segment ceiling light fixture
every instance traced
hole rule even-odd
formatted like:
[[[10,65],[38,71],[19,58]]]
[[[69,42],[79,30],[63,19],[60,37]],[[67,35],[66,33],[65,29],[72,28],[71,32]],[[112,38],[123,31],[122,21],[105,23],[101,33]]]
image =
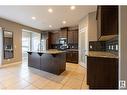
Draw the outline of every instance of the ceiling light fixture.
[[[52,13],[53,11],[50,7],[48,10],[49,13]]]
[[[50,29],[52,26],[53,25],[49,25]]]
[[[66,24],[66,21],[62,21],[63,24]]]
[[[33,20],[36,20],[36,17],[32,17]]]
[[[74,6],[71,6],[70,9],[73,10],[77,7]]]

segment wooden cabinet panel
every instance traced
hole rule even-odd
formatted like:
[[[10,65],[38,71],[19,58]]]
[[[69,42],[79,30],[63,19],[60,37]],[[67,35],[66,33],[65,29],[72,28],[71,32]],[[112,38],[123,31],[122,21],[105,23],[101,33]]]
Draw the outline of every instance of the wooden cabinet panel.
[[[74,39],[73,34],[74,34],[73,31],[68,31],[68,43],[71,44],[73,43],[73,37]]]
[[[118,89],[118,59],[113,58],[109,58],[93,57],[88,57],[87,60],[87,83],[91,89]]]
[[[51,43],[49,42],[51,44],[59,44],[59,38],[67,38],[68,42],[68,44],[77,44],[78,42],[78,30],[68,30],[68,28],[62,28],[61,31],[52,33],[49,34],[51,35],[49,35]]]
[[[66,54],[66,58],[67,62],[76,63],[78,63],[78,51],[68,51]]]
[[[97,23],[98,37],[99,38],[102,36],[113,35],[117,35],[118,33],[118,6],[98,6],[97,11]]]
[[[28,53],[28,66],[33,67],[39,69],[40,69],[40,55],[38,53],[30,52],[32,53]]]
[[[72,53],[71,52],[67,52],[66,55],[66,60],[67,62],[71,62],[72,57]]]
[[[59,33],[59,37],[62,38],[67,38],[68,28],[61,28],[61,31]]]
[[[68,31],[68,43],[71,44],[77,44],[78,42],[78,30],[74,30],[72,31]]]
[[[59,32],[55,32],[57,33],[51,33],[51,44],[58,44],[59,42]]]
[[[76,44],[78,43],[78,30],[76,31],[74,31],[73,36],[73,43]]]

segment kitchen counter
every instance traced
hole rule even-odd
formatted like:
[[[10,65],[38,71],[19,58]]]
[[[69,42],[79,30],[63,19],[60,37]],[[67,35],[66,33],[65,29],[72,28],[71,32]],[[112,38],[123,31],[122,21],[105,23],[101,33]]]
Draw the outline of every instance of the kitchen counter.
[[[28,66],[33,67],[37,69],[38,69],[49,72],[50,73],[52,73],[58,75],[65,71],[66,69],[66,52],[64,51],[62,51],[54,49],[49,49],[51,50],[41,51],[28,51]]]
[[[30,52],[34,52],[41,53],[52,54],[56,54],[66,52],[64,51],[63,51],[55,49],[48,49],[50,50],[42,51],[27,51]]]
[[[68,49],[65,51],[78,51],[78,49]]]
[[[86,56],[97,57],[110,58],[117,58],[118,60],[118,56],[109,52],[101,51],[89,51],[88,55]]]

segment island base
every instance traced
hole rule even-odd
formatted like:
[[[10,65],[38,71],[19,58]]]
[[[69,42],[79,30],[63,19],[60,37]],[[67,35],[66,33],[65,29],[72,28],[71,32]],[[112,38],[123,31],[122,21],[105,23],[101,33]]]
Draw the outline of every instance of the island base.
[[[65,52],[61,53],[51,54],[32,52],[28,52],[28,66],[36,68],[44,71],[58,75],[59,75],[66,70],[66,53]]]

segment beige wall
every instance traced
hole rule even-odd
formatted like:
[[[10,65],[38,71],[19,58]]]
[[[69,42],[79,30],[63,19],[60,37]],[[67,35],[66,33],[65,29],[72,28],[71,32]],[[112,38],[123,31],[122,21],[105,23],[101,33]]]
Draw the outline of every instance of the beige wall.
[[[121,52],[120,57],[120,80],[126,80],[126,89],[127,87],[127,6],[121,6],[120,9],[120,54]]]
[[[88,35],[89,41],[97,41],[97,23],[96,16],[96,12],[91,12],[93,13],[89,13],[88,16]]]
[[[14,58],[13,58],[9,60],[3,60],[3,64],[15,62],[22,61],[22,46],[21,48],[22,42],[22,29],[24,29],[37,32],[41,32],[41,30],[36,29],[26,26],[20,24],[10,21],[0,18],[0,27],[5,28],[5,29],[13,32],[13,34],[14,38],[13,36],[14,42],[13,40],[14,48]]]

